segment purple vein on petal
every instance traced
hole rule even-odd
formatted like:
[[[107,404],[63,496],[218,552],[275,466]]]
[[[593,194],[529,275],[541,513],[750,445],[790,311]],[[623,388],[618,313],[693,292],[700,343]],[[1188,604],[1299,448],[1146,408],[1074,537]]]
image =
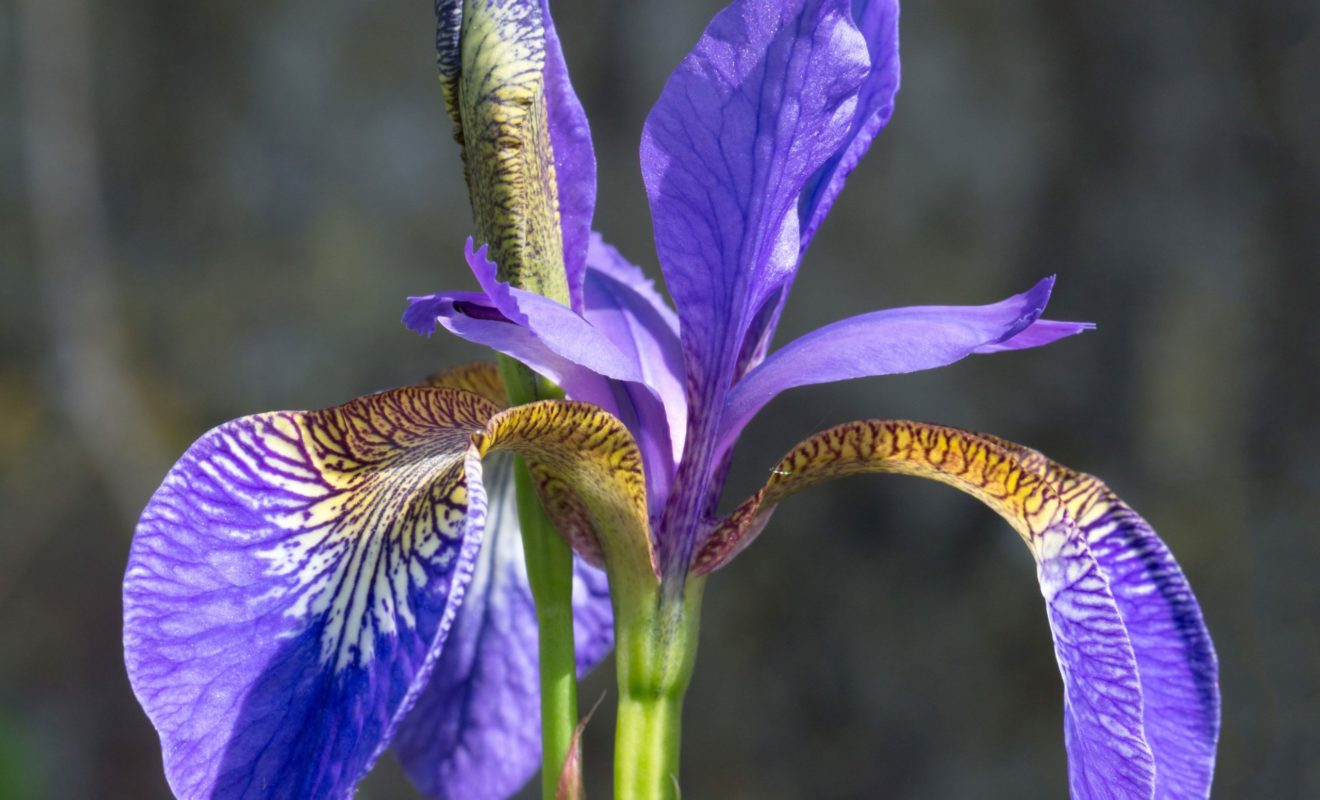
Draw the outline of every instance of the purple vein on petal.
[[[475,394],[420,388],[380,393],[323,411],[265,413],[225,423],[199,439],[172,469],[144,511],[133,542],[124,583],[124,655],[132,687],[161,736],[167,780],[180,797],[346,796],[380,755],[434,664],[464,593],[481,540],[485,506],[483,487],[468,474],[471,435],[498,409]]]
[[[661,266],[680,318],[689,398],[689,431],[677,490],[667,507],[662,532],[676,532],[677,542],[660,541],[666,571],[682,571],[690,558],[691,535],[712,499],[713,437],[750,323],[760,306],[791,278],[797,264],[799,240],[796,204],[805,184],[845,140],[852,123],[858,87],[869,69],[866,44],[851,21],[848,4],[839,0],[809,0],[768,6],[753,0],[738,0],[716,16],[698,43],[672,75],[645,123],[640,154]]]

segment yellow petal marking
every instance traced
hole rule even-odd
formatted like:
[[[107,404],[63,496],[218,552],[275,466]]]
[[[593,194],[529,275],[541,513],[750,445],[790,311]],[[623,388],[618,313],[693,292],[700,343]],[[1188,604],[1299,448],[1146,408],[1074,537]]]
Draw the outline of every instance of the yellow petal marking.
[[[866,473],[890,473],[911,475],[941,481],[977,498],[1004,517],[1039,557],[1040,535],[1066,511],[1058,491],[1033,460],[1018,449],[1009,449],[1002,441],[960,429],[917,422],[869,420],[844,424],[817,434],[796,446],[776,465],[766,485],[714,528],[694,558],[693,573],[701,576],[721,567],[748,543],[771,508],[791,494],[833,478]]]
[[[490,362],[475,362],[451,368],[428,376],[417,385],[425,387],[458,389],[475,393],[487,399],[501,409],[506,408],[508,404],[503,380],[497,365]]]
[[[543,497],[549,497],[548,509],[565,498],[575,501],[576,514],[585,514],[599,537],[599,545],[610,564],[612,579],[618,574],[653,578],[657,575],[649,530],[644,473],[640,451],[624,425],[607,412],[588,403],[548,400],[513,408],[494,416],[484,430],[472,439],[482,455],[494,449],[510,449],[537,466],[534,473],[543,484]]]

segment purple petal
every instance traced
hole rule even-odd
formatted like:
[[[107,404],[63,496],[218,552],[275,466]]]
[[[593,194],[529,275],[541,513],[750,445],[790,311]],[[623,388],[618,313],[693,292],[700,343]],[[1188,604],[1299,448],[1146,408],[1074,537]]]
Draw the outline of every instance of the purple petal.
[[[971,354],[1018,348],[1005,343],[1020,343],[1021,347],[1037,346],[1086,329],[1086,325],[1038,320],[1049,299],[1053,277],[1044,279],[1028,291],[991,305],[907,307],[868,313],[827,325],[784,346],[745,376],[730,393],[720,438],[721,452],[731,446],[748,421],[775,396],[786,389],[848,379],[925,370],[950,364]],[[1038,326],[1045,326],[1040,334],[1031,333]]]
[[[1095,324],[1087,322],[1073,322],[1039,319],[1025,329],[1005,340],[991,343],[976,348],[975,354],[988,354],[1039,347],[1076,334],[1095,329]]]
[[[554,152],[555,172],[566,273],[573,307],[580,312],[584,277],[596,192],[596,162],[587,117],[569,79],[567,67],[549,9],[548,0],[541,0],[541,10],[544,21],[546,44],[545,77],[551,142]]]
[[[1145,730],[1156,760],[1156,798],[1184,800],[1208,798],[1213,775],[1220,720],[1217,656],[1192,591],[1171,553],[1146,522],[1111,495],[1112,507],[1084,527],[1090,546],[1110,582],[1135,652],[1143,691]]]
[[[898,40],[899,6],[897,0],[854,0],[853,15],[866,42],[870,59],[870,70],[859,89],[857,106],[848,135],[840,147],[813,176],[803,191],[798,204],[800,253],[804,253],[842,189],[847,177],[864,156],[870,145],[892,116],[900,71]],[[762,360],[786,302],[794,278],[790,279],[762,305],[745,338],[737,374],[739,377]]]
[[[411,329],[429,336],[438,325],[466,340],[491,348],[523,363],[551,380],[576,399],[593,403],[614,411],[617,404],[614,388],[606,377],[555,352],[532,330],[509,320],[484,293],[449,292],[420,297],[411,297],[402,321]]]
[[[621,419],[633,434],[644,453],[648,483],[648,499],[657,506],[665,500],[674,470],[674,451],[670,437],[669,415],[658,388],[648,383],[648,375],[664,377],[658,365],[640,363],[635,352],[636,342],[630,338],[614,341],[609,331],[601,330],[569,308],[544,297],[513,287],[496,279],[496,265],[487,258],[485,246],[475,251],[469,238],[465,255],[485,293],[452,292],[411,299],[402,321],[410,328],[429,336],[437,323],[462,338],[494,349],[516,359],[558,384],[570,398],[599,405]]]
[[[1220,723],[1220,702],[1216,653],[1192,589],[1170,551],[1151,526],[1098,479],[1066,468],[1029,449],[1007,442],[999,442],[1053,484],[1067,503],[1111,589],[1134,651],[1142,688],[1144,729],[1155,760],[1155,797],[1161,800],[1203,800],[1210,795]]]
[[[584,315],[594,328],[602,332],[628,357],[634,360],[645,384],[655,391],[664,406],[675,460],[681,455],[686,425],[686,401],[681,346],[679,340],[677,318],[639,268],[626,261],[614,248],[604,243],[596,233],[592,239],[588,255],[588,268],[584,299]]]
[[[133,690],[160,735],[167,779],[178,797],[347,796],[379,756],[432,669],[471,576],[484,526],[485,494],[478,475],[464,474],[474,456],[469,439],[497,409],[474,394],[435,389],[402,389],[362,398],[328,411],[266,413],[225,423],[199,439],[172,469],[144,512],[133,541],[124,586],[124,655]]]
[[[1032,544],[1037,556],[1037,572],[1054,640],[1055,651],[1065,690],[1065,743],[1067,747],[1071,796],[1080,800],[1153,798],[1155,763],[1143,732],[1142,689],[1133,648],[1109,585],[1071,517],[1065,517],[1042,532]]]
[[[1072,798],[1091,800],[1122,798],[1205,798],[1218,724],[1218,696],[1213,653],[1192,594],[1176,565],[1150,529],[1097,480],[1067,470],[1022,447],[981,434],[922,423],[868,419],[834,427],[800,443],[772,469],[768,483],[713,528],[691,567],[698,576],[724,565],[758,533],[776,504],[796,492],[832,478],[871,472],[906,474],[941,481],[976,497],[1011,522],[1035,557],[1065,691],[1065,731]]]
[[[684,344],[699,397],[720,381],[719,367],[736,355],[750,314],[797,266],[795,203],[806,181],[840,145],[851,123],[857,88],[866,70],[865,44],[851,23],[844,1],[766,3],[739,0],[717,15],[692,52],[675,71],[645,123],[640,153],[662,269],[683,323]]]
[[[840,148],[831,156],[814,176],[803,193],[799,205],[801,250],[805,251],[841,190],[847,177],[864,156],[872,141],[886,125],[892,115],[900,77],[898,25],[899,19],[899,3],[895,0],[857,0],[853,5],[856,22],[866,42],[870,60],[870,70],[859,88],[857,105],[848,134]]]
[[[692,548],[686,532],[694,531],[707,503],[714,465],[709,445],[749,327],[756,312],[795,271],[800,247],[796,203],[808,179],[844,144],[857,107],[856,92],[867,71],[866,43],[853,25],[845,0],[802,0],[773,5],[753,0],[738,0],[716,16],[693,51],[674,72],[645,123],[640,154],[660,262],[680,317],[689,395],[689,428],[682,483],[692,491],[673,497],[664,530],[682,532],[665,559],[668,570],[686,565]]]
[[[493,499],[487,524],[487,539],[453,628],[424,692],[399,729],[392,747],[416,786],[429,797],[501,800],[515,793],[538,770],[541,750],[536,608],[527,582],[510,469],[506,460],[486,479]],[[577,656],[580,675],[598,663],[612,647],[612,622],[608,589],[603,573],[577,561],[574,591]]]

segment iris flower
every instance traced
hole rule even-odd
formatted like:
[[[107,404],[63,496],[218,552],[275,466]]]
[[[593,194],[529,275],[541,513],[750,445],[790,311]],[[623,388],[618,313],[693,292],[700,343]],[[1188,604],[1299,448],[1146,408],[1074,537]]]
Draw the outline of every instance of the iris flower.
[[[899,81],[897,0],[737,0],[720,12],[670,78],[643,128],[640,158],[670,308],[643,272],[591,230],[596,167],[585,115],[573,92],[545,1],[439,0],[440,72],[465,150],[483,247],[469,239],[465,254],[479,288],[412,298],[404,322],[428,336],[438,326],[518,360],[561,388],[567,397],[509,407],[499,371],[477,364],[321,411],[264,413],[227,422],[201,437],[169,472],[137,526],[124,585],[126,661],[134,690],[161,737],[167,780],[180,797],[346,797],[382,753],[391,748],[421,792],[437,797],[499,798],[518,790],[538,765],[536,627],[506,460],[482,461],[503,450],[525,458],[554,526],[575,549],[573,602],[578,670],[590,669],[619,641],[618,797],[664,795],[677,771],[676,735],[651,742],[646,728],[675,725],[693,662],[701,586],[763,531],[775,506],[795,492],[833,477],[869,472],[905,473],[946,483],[984,501],[1016,529],[1034,558],[1061,673],[1071,792],[1074,798],[1200,798],[1208,795],[1219,723],[1216,659],[1191,588],[1154,530],[1098,480],[993,436],[918,422],[866,420],[824,430],[791,449],[762,488],[727,515],[717,513],[731,453],[746,424],[777,394],[798,386],[936,368],[972,355],[1037,347],[1091,326],[1041,319],[1054,279],[990,305],[895,308],[838,321],[771,351],[772,334],[804,255],[851,171],[890,118]],[[495,123],[542,132],[502,152],[498,130],[478,131],[465,111],[492,103]],[[505,102],[521,83],[537,87],[530,102]],[[562,269],[518,274],[518,265],[562,262]]]

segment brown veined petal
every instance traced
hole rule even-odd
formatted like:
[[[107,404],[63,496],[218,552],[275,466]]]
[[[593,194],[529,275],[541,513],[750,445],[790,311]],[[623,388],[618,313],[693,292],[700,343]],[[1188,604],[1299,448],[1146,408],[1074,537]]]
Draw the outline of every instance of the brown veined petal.
[[[1131,638],[1120,598],[1125,589],[1111,586],[1111,573],[1092,549],[1093,527],[1110,525],[1039,461],[1033,453],[975,433],[923,423],[873,420],[846,424],[821,432],[798,445],[776,465],[769,481],[713,530],[695,556],[691,571],[700,576],[723,566],[759,532],[776,504],[795,492],[836,477],[875,472],[905,474],[944,482],[981,500],[1011,523],[1034,555],[1065,690],[1065,737],[1069,758],[1070,784],[1073,798],[1203,798],[1208,790],[1208,764],[1198,748],[1161,754],[1170,771],[1205,778],[1168,781],[1157,777],[1157,763],[1146,728],[1145,695],[1162,688],[1142,679],[1133,645],[1150,646],[1149,640]],[[1166,651],[1182,652],[1193,673],[1202,666],[1195,655],[1185,652],[1187,638],[1169,634]],[[1189,708],[1204,707],[1204,698],[1188,698]],[[1079,521],[1072,511],[1087,511]]]
[[[161,735],[168,782],[180,797],[269,796],[270,792],[345,797],[383,751],[433,674],[468,590],[495,553],[482,545],[488,512],[482,455],[505,448],[539,463],[581,500],[608,547],[637,569],[615,574],[654,582],[640,452],[621,422],[592,405],[551,401],[504,411],[471,391],[416,387],[380,392],[324,411],[263,413],[228,422],[205,435],[179,460],[145,510],[134,539],[124,584],[124,653],[133,689]],[[500,579],[501,590],[480,591],[488,607],[507,606],[515,581]],[[474,724],[493,725],[532,717],[507,708]],[[497,697],[498,681],[473,679],[484,697]],[[500,564],[507,567],[517,549],[501,551]],[[518,575],[516,562],[499,576]],[[467,680],[461,669],[449,682]]]
[[[597,532],[599,551],[610,564],[611,578],[653,580],[657,574],[647,512],[645,480],[641,454],[632,436],[622,422],[597,406],[579,402],[548,400],[508,409],[492,418],[484,431],[473,438],[481,455],[494,449],[510,449],[534,465],[533,472],[556,522],[554,510],[563,513],[568,502],[580,523]]]
[[[424,387],[459,389],[481,395],[502,410],[508,406],[504,383],[497,366],[489,362],[475,362],[447,369],[428,376],[417,384]]]
[[[604,561],[597,534],[592,526],[590,513],[574,493],[553,472],[533,460],[528,466],[541,498],[542,504],[558,532],[579,555],[591,565],[603,569]],[[475,393],[489,400],[502,410],[508,406],[503,379],[496,365],[488,362],[475,362],[439,372],[422,379],[421,386],[459,389]]]

